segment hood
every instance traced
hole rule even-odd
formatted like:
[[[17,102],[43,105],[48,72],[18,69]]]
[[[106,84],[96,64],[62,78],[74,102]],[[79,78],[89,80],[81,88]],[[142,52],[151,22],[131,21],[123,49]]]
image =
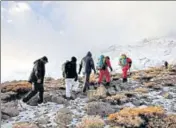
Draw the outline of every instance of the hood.
[[[76,62],[77,61],[76,57],[72,57],[71,60],[72,62]]]
[[[87,56],[92,57],[92,53],[89,51],[87,54]]]

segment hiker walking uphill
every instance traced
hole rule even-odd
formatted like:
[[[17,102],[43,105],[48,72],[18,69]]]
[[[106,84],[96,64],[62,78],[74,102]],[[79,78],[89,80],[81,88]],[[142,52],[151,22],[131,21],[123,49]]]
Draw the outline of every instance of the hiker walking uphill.
[[[108,56],[106,57],[103,55],[101,55],[99,59],[98,63],[99,77],[98,84],[101,84],[102,81],[104,76],[105,76],[107,84],[108,86],[110,83],[111,78],[110,80],[111,77],[110,76],[110,71],[109,73],[108,66],[112,72],[111,62],[110,64],[110,58]]]
[[[166,60],[164,63],[165,69],[168,69],[168,62]]]
[[[81,62],[79,70],[79,75],[83,67],[83,74],[85,78],[84,83],[83,92],[86,92],[87,88],[88,90],[90,85],[89,84],[90,75],[92,70],[94,70],[95,75],[96,73],[95,66],[94,65],[94,61],[93,61],[91,52],[88,52],[86,56],[81,60]]]
[[[47,57],[46,56],[42,57],[43,58],[37,60],[34,62],[34,66],[32,71],[30,75],[29,81],[27,81],[34,85],[34,90],[31,91],[23,100],[23,102],[27,102],[34,96],[39,92],[39,98],[38,103],[42,103],[43,101],[43,97],[44,89],[43,85],[45,73],[45,65],[48,61]]]
[[[71,60],[72,61],[67,61],[65,64],[65,69],[64,67],[65,73],[65,81],[66,93],[66,97],[68,100],[72,99],[71,94],[72,85],[73,86],[75,81],[77,81],[78,77],[76,67],[76,61],[77,61],[76,57],[72,57]]]
[[[127,73],[130,68],[131,68],[132,60],[124,54],[122,54],[119,60],[119,64],[122,68],[123,76],[122,74],[123,80],[123,82],[127,82]]]

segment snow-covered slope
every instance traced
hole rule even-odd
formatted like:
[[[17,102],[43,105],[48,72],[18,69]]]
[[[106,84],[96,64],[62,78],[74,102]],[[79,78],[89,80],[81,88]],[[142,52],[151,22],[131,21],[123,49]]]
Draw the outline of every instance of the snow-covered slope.
[[[161,38],[159,39],[145,39],[137,44],[138,45],[126,45],[128,46],[116,45],[110,46],[108,49],[102,50],[100,54],[102,54],[110,56],[112,65],[117,71],[120,71],[120,67],[118,66],[118,62],[120,54],[122,53],[126,53],[133,61],[132,70],[144,69],[148,67],[153,66],[162,65],[164,61],[168,61],[170,63],[176,63],[176,40],[172,39],[165,39]],[[98,56],[97,54],[96,59]]]

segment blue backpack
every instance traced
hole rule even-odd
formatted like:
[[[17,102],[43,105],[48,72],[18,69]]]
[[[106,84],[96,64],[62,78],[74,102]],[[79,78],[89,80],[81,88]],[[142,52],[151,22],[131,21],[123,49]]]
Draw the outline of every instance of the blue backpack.
[[[122,65],[123,67],[127,65],[127,58],[123,57],[121,57],[120,60],[121,67]]]
[[[101,55],[98,60],[98,69],[105,69],[106,68],[106,64],[104,55]]]

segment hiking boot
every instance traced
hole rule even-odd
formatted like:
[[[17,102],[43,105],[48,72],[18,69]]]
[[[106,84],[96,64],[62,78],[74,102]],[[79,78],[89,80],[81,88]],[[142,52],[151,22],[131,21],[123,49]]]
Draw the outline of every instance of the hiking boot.
[[[104,85],[109,86],[110,86],[110,82],[108,82]]]
[[[127,78],[123,78],[123,83],[127,82]]]
[[[38,100],[38,104],[44,103],[43,102],[43,100]]]
[[[25,98],[21,100],[25,103],[27,103],[27,99]]]

